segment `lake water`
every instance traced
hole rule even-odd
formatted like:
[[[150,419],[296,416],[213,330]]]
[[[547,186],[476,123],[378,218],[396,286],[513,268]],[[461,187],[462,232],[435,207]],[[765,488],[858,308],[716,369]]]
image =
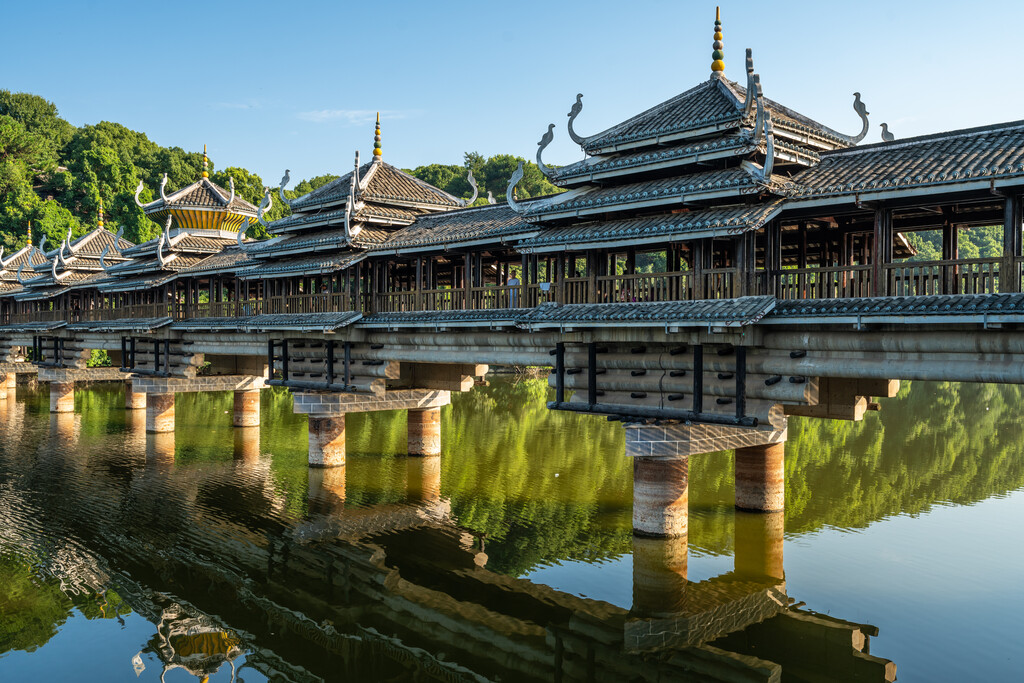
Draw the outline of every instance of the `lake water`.
[[[1024,396],[1018,387],[914,382],[860,423],[791,418],[786,457],[786,513],[755,516],[734,512],[731,453],[691,458],[688,540],[635,541],[631,532],[631,476],[621,426],[592,417],[548,412],[546,381],[496,377],[443,409],[441,458],[406,458],[404,412],[348,416],[348,466],[334,471],[306,468],[306,419],[292,414],[289,393],[264,390],[260,428],[233,429],[231,394],[178,394],[174,435],[146,435],[143,415],[125,412],[122,386],[101,384],[77,391],[74,415],[49,415],[47,387],[18,387],[17,400],[0,401],[0,681],[377,680],[709,680],[736,671],[735,680],[760,680],[782,665],[782,680],[885,680],[884,659],[897,664],[899,681],[1020,680],[1024,646],[1017,630],[1024,611]]]

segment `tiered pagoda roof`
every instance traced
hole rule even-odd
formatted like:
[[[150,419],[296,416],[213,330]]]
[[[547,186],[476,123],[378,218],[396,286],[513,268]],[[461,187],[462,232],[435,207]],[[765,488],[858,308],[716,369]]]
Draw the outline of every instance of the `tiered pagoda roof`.
[[[250,259],[257,261],[238,271],[243,278],[319,275],[343,269],[365,258],[368,252],[387,242],[395,234],[427,216],[451,211],[466,206],[467,202],[414,177],[383,161],[380,145],[380,123],[378,115],[375,131],[375,144],[373,160],[360,166],[357,153],[355,167],[350,172],[295,200],[285,200],[283,190],[289,179],[287,172],[281,184],[281,197],[292,209],[293,215],[270,224],[267,231],[279,237],[248,248]]]
[[[43,262],[34,261],[32,268],[34,275],[31,279],[24,278],[23,289],[14,295],[17,300],[37,300],[51,297],[68,290],[91,286],[105,278],[107,270],[126,260],[123,252],[134,245],[130,242],[104,229],[101,215],[99,226],[85,235],[73,240],[69,237],[55,249],[40,254]]]
[[[22,286],[19,282],[18,269],[23,271],[22,279],[33,276],[34,266],[45,262],[45,256],[32,245],[27,245],[5,259],[0,251],[0,296],[9,295],[21,291]],[[27,275],[23,274],[27,271]]]
[[[242,229],[246,219],[253,220],[258,218],[258,209],[235,193],[233,178],[228,191],[212,182],[206,169],[207,163],[206,150],[204,145],[204,169],[199,180],[179,190],[166,194],[164,188],[167,181],[166,173],[160,188],[161,198],[146,204],[141,204],[138,199],[143,187],[141,180],[136,192],[136,201],[150,219],[163,226],[170,217],[175,227],[188,230],[215,230],[238,231]]]

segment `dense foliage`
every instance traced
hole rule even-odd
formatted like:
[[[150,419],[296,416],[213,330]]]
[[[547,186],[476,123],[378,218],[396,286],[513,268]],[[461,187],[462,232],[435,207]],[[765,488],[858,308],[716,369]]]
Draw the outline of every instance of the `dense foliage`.
[[[168,192],[195,182],[202,172],[203,153],[156,145],[145,134],[108,121],[76,128],[60,117],[57,107],[39,96],[0,90],[0,243],[10,252],[32,240],[37,243],[44,232],[52,243],[61,241],[69,229],[76,237],[95,227],[101,201],[109,230],[124,228],[126,238],[137,243],[158,235],[160,227],[146,218],[132,198],[140,179],[145,185],[140,200],[147,203],[159,196],[159,185],[166,172]],[[471,168],[480,185],[479,205],[485,203],[488,189],[500,203],[504,201],[506,184],[520,158],[504,154],[485,159],[477,153],[466,153],[466,166],[430,164],[408,172],[457,196],[466,198],[472,193],[465,176]],[[237,194],[255,205],[260,204],[266,183],[259,175],[239,166],[228,166],[216,172],[212,159],[209,164],[212,181],[226,188],[233,177]],[[519,185],[520,198],[556,192],[534,164],[527,164],[523,181]],[[338,177],[324,174],[298,183],[285,196],[299,197]],[[266,215],[271,221],[291,213],[283,203],[276,201]],[[258,238],[267,236],[261,224],[250,225],[249,235]]]

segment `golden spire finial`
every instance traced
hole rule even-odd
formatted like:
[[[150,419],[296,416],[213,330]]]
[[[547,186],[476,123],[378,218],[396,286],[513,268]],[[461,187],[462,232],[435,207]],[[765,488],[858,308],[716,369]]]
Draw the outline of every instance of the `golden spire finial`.
[[[723,36],[720,15],[720,7],[716,7],[716,16],[712,58],[713,62],[711,67],[713,76],[717,74],[721,74],[724,70]]]
[[[203,165],[202,178],[209,178],[208,167],[207,146],[208,145],[204,144],[203,161]]]
[[[377,111],[374,142],[373,157],[373,161],[380,161],[382,156],[380,120],[380,115]]]
[[[98,219],[98,228],[102,229],[104,226],[104,219],[103,204],[102,199],[99,200]]]

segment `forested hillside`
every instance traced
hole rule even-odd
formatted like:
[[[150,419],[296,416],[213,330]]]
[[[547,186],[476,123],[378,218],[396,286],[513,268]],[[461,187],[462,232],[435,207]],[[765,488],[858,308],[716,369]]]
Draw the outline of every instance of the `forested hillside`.
[[[132,198],[140,178],[146,187],[140,198],[145,203],[158,197],[162,174],[168,173],[167,191],[177,190],[200,178],[203,152],[157,145],[142,133],[108,121],[77,128],[61,118],[55,104],[35,95],[0,90],[0,243],[8,253],[28,242],[29,225],[36,245],[44,232],[52,244],[62,240],[69,226],[76,237],[94,228],[101,200],[108,229],[124,228],[126,238],[137,243],[158,235],[160,228],[145,217]],[[471,167],[480,186],[479,204],[485,203],[489,189],[499,203],[504,201],[506,185],[520,158],[508,154],[485,158],[475,153],[465,154],[466,166],[434,164],[407,171],[457,196],[468,197],[472,193],[465,176]],[[237,193],[257,206],[262,199],[265,185],[277,186],[279,179],[265,179],[242,167],[227,165],[219,171],[212,157],[209,166],[212,181],[226,188],[233,177]],[[523,198],[557,191],[531,162],[518,189]],[[308,193],[338,176],[325,175],[298,182],[285,195],[293,198]],[[289,214],[288,208],[276,201],[266,217],[272,221]],[[250,227],[249,236],[264,237],[265,232],[259,224]],[[339,167],[347,170],[348,154],[339,154]]]

